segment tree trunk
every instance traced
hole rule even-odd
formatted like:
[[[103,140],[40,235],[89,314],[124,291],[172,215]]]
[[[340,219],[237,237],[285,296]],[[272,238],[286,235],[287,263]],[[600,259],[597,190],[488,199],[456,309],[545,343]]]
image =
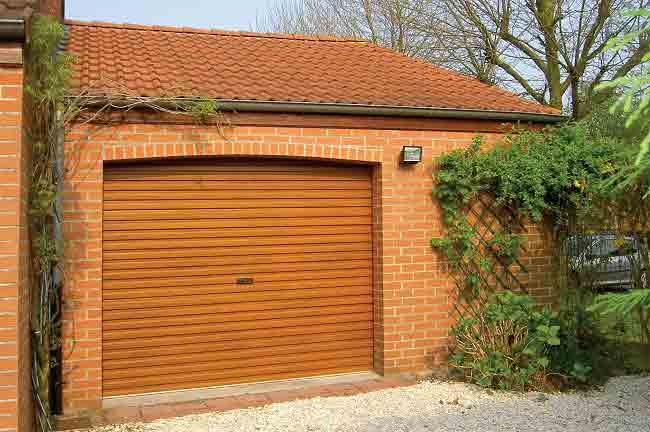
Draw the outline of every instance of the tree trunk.
[[[537,18],[542,31],[545,42],[544,46],[547,65],[547,79],[549,95],[549,105],[559,109],[563,108],[562,95],[563,97],[561,70],[559,60],[559,53],[558,46],[555,34],[555,29],[557,21],[555,12],[556,10],[556,0],[537,0]]]

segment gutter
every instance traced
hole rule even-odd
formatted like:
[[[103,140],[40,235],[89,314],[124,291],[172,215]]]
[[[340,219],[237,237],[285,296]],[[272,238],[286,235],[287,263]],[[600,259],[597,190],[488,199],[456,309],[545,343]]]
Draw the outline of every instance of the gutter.
[[[5,41],[17,42],[21,42],[25,40],[26,33],[25,28],[25,21],[22,19],[14,19],[2,18],[0,21],[0,41],[7,42]]]
[[[548,123],[557,123],[568,120],[569,116],[530,112],[518,112],[486,110],[398,106],[300,102],[273,102],[237,100],[216,100],[219,107],[222,111],[245,112],[263,112],[286,113],[315,114],[328,114],[403,117],[430,118],[449,118],[516,122],[514,121]],[[146,107],[148,100],[162,107],[167,106],[177,107],[185,103],[199,102],[206,98],[164,98],[126,97],[118,98],[83,96],[87,106],[101,107],[109,104],[117,108],[130,109]]]
[[[485,120],[527,121],[552,123],[566,120],[566,116],[526,112],[510,112],[487,110],[478,110],[443,108],[415,107],[375,105],[340,104],[318,103],[286,102],[225,101],[219,104],[225,109],[231,109],[235,111],[257,111],[280,112],[324,114],[336,114],[382,116],[403,117],[438,118],[451,118]]]

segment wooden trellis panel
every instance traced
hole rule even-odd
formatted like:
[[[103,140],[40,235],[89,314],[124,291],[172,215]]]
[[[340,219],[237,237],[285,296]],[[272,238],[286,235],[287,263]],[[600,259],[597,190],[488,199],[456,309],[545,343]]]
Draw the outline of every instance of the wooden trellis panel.
[[[516,258],[511,262],[502,257],[498,256],[490,245],[491,241],[497,233],[518,234],[524,232],[524,226],[521,220],[513,210],[496,205],[489,195],[481,195],[470,205],[467,217],[475,232],[472,242],[478,247],[479,257],[489,263],[490,270],[482,269],[477,259],[462,263],[460,272],[454,274],[459,293],[465,292],[467,288],[466,278],[469,273],[479,274],[479,285],[480,289],[471,296],[463,296],[457,303],[458,313],[462,316],[468,316],[472,314],[476,306],[487,301],[491,294],[498,291],[509,290],[521,293],[527,293],[526,278],[521,276],[529,272],[520,259]],[[523,245],[520,253],[526,253],[525,245]]]

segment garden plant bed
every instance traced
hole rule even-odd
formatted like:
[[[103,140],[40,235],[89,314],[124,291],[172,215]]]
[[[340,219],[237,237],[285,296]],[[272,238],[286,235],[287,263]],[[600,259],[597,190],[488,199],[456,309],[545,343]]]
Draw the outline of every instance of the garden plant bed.
[[[144,424],[128,424],[96,428],[91,432],[152,432],[255,431],[282,432],[351,431],[421,432],[428,431],[590,431],[620,431],[633,432],[650,430],[650,376],[626,376],[612,379],[599,391],[557,394],[496,392],[461,383],[424,382],[414,386],[397,388],[346,397],[315,398],[276,404],[250,409],[187,416]]]

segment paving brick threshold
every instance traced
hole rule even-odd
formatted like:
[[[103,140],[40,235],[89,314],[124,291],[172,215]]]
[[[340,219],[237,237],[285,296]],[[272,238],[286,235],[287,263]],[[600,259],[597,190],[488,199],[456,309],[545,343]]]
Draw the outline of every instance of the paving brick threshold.
[[[152,422],[159,419],[165,419],[197,414],[220,412],[265,406],[271,404],[320,397],[348,396],[393,388],[408,386],[416,384],[416,380],[404,378],[382,378],[349,383],[345,383],[310,386],[298,389],[273,391],[264,393],[255,393],[186,402],[172,403],[131,407],[119,407],[107,409],[81,416],[61,416],[56,419],[56,431],[80,430],[107,425],[130,423],[143,423]]]

